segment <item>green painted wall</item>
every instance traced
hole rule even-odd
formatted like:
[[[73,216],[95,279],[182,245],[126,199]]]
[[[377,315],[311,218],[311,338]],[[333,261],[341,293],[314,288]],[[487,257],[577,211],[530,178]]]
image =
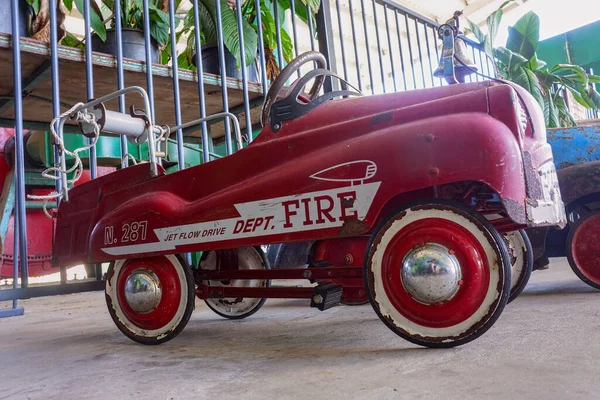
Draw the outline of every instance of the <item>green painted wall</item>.
[[[542,60],[546,61],[549,67],[562,63],[568,63],[583,66],[585,69],[592,68],[596,75],[600,74],[600,20],[554,37],[541,41],[537,51],[538,57]]]

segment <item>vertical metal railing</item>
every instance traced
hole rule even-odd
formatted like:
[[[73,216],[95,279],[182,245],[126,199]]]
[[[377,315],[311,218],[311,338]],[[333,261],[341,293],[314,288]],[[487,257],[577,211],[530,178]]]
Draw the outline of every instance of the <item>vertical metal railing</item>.
[[[379,94],[391,91],[418,89],[444,85],[443,81],[434,77],[433,73],[438,66],[441,46],[437,31],[440,24],[390,0],[337,0],[331,5],[336,17],[331,25],[337,40],[335,41],[337,54],[342,56],[336,60],[338,70],[344,71],[344,78],[361,89],[365,94]],[[468,52],[473,51],[473,58],[480,72],[486,75],[493,75],[493,69],[479,46],[472,42],[467,42]],[[472,81],[486,79],[476,75],[470,78]]]

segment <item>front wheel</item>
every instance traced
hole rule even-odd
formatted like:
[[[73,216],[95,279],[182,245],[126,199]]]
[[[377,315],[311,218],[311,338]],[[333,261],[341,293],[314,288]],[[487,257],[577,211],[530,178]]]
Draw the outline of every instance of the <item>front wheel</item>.
[[[123,260],[118,260],[112,263],[108,269],[105,292],[106,301],[110,315],[117,326],[126,336],[135,341],[144,344],[160,344],[172,339],[182,331],[188,322],[194,309],[195,299],[195,285],[191,271],[178,255],[163,256]]]
[[[457,203],[441,200],[431,200],[413,204],[397,211],[386,218],[375,231],[370,240],[365,260],[365,285],[372,305],[379,317],[392,331],[410,342],[427,347],[451,347],[461,345],[476,339],[491,327],[503,311],[509,297],[511,278],[508,252],[502,237],[486,219],[472,209]]]

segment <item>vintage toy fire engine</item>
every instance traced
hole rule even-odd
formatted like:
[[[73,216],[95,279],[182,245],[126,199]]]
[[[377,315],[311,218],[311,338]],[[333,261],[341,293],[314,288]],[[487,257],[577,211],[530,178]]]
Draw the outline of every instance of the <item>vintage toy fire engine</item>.
[[[205,300],[214,311],[227,318],[244,318],[256,312],[267,298],[306,298],[321,311],[337,305],[345,294],[365,289],[376,314],[395,333],[416,344],[433,347],[449,347],[467,343],[484,333],[498,318],[508,300],[511,284],[511,260],[502,234],[533,226],[565,225],[565,218],[550,147],[546,142],[542,112],[528,93],[516,85],[493,81],[455,84],[443,87],[364,97],[345,89],[318,96],[324,78],[331,75],[321,54],[309,51],[291,62],[271,85],[262,110],[263,130],[254,142],[230,156],[167,175],[157,161],[156,127],[147,113],[120,114],[105,110],[101,104],[112,97],[141,89],[130,88],[79,106],[72,115],[85,115],[84,132],[118,132],[138,141],[148,140],[152,162],[129,167],[69,189],[63,184],[56,224],[53,264],[58,265],[110,262],[106,284],[106,298],[110,314],[121,332],[144,345],[166,342],[183,330],[193,312],[195,296]],[[260,245],[314,240],[313,258],[305,268],[270,269]],[[304,279],[319,283],[313,287],[270,287],[271,279]],[[316,62],[320,66],[284,89],[284,84],[302,64]],[[203,251],[199,269],[191,270],[181,253]],[[445,42],[454,38],[454,27],[445,24],[441,30]],[[443,61],[452,63],[454,55],[445,48]],[[310,92],[305,96],[301,90],[314,78]],[[234,116],[231,120],[239,143],[239,130]],[[210,118],[233,117],[225,113]]]

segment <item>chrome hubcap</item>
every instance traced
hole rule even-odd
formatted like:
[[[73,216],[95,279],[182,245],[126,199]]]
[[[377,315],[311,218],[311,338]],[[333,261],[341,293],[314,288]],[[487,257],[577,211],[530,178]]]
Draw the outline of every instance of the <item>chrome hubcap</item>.
[[[459,262],[451,253],[449,249],[439,244],[433,243],[427,243],[422,246],[411,249],[404,258],[401,273],[402,284],[406,291],[417,301],[426,305],[430,305],[447,302],[458,292],[461,282],[462,275]]]
[[[144,314],[151,312],[157,307],[160,302],[162,295],[159,278],[153,272],[146,269],[141,268],[133,271],[126,280],[125,287],[125,298],[130,307],[137,313]]]

